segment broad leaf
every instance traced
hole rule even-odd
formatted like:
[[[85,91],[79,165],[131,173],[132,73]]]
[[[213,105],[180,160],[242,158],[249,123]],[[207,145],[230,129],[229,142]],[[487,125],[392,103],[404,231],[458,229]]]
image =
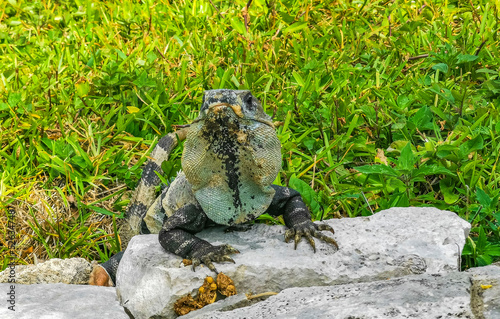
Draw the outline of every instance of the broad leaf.
[[[451,176],[455,176],[457,174],[455,174],[446,168],[435,164],[430,164],[432,165],[423,165],[414,171],[413,175],[416,176],[421,176],[438,175],[442,174]]]
[[[398,161],[397,168],[402,170],[409,171],[413,168],[414,165],[416,160],[411,147],[411,143],[409,141],[404,148],[401,150],[401,154]]]
[[[449,68],[448,69],[448,65],[444,63],[439,63],[435,65],[431,68],[434,70],[438,70],[443,73],[447,73]]]
[[[457,58],[458,61],[457,62],[458,64],[462,63],[471,62],[476,60],[480,57],[479,56],[466,54],[459,54]]]
[[[490,208],[491,200],[490,198],[483,190],[478,187],[476,187],[476,197],[478,201],[483,207],[483,208],[488,209]]]
[[[455,191],[455,184],[452,178],[447,178],[439,181],[439,184],[442,195],[443,193],[444,201],[448,204],[452,204],[456,202],[460,197],[460,195],[456,192]]]
[[[475,151],[480,150],[484,147],[484,143],[483,138],[479,135],[474,138],[464,143],[459,146],[459,156],[462,160],[467,159],[467,157],[471,152]]]
[[[392,168],[392,167],[384,165],[366,165],[364,166],[356,167],[355,169],[360,172],[366,174],[379,174],[392,176],[397,177],[400,175],[397,171]]]

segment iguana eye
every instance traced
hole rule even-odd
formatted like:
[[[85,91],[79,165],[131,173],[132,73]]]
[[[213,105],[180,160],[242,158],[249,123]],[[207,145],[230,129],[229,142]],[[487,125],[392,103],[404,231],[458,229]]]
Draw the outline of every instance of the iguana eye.
[[[251,93],[247,94],[249,95],[246,95],[245,99],[244,99],[246,107],[248,108],[246,109],[252,110],[254,108],[253,103],[253,97]]]

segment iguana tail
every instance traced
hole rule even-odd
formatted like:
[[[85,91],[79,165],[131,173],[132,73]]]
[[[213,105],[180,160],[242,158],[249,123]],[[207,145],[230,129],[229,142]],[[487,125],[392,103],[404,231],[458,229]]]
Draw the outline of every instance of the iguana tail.
[[[188,126],[178,131],[170,133],[161,138],[149,156],[152,158],[148,160],[144,167],[143,173],[130,203],[119,231],[121,242],[122,250],[124,250],[133,236],[142,233],[149,233],[143,221],[148,209],[155,202],[155,187],[159,185],[161,181],[157,174],[163,174],[161,167],[162,162],[167,160],[173,148],[177,146],[178,142],[186,138]]]
[[[186,138],[188,126],[178,131],[170,133],[160,139],[150,155],[151,159],[147,161],[140,180],[135,190],[130,204],[123,220],[121,220],[119,232],[122,251],[114,255],[106,262],[95,267],[90,276],[89,284],[103,286],[114,286],[116,282],[116,273],[124,251],[132,237],[141,233],[149,233],[149,232],[143,220],[150,206],[155,203],[155,187],[159,185],[161,181],[156,172],[163,174],[161,167],[162,162],[167,160],[173,148],[177,146],[178,142]]]

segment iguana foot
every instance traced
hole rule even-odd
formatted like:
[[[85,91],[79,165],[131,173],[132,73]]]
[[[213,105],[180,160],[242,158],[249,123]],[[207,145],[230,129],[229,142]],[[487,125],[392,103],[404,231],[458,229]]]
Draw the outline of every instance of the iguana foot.
[[[335,246],[338,251],[339,248],[337,242],[332,238],[327,236],[320,232],[324,230],[334,232],[333,228],[326,224],[316,224],[309,220],[307,220],[300,223],[289,229],[285,233],[285,242],[289,242],[293,237],[295,244],[295,250],[302,237],[306,237],[310,244],[313,248],[314,252],[316,252],[315,242],[313,237],[320,239]]]
[[[218,272],[212,262],[229,262],[236,263],[229,255],[230,254],[240,253],[238,250],[229,245],[225,245],[215,246],[210,245],[201,248],[193,252],[190,259],[192,260],[192,268],[194,272],[197,265],[198,266],[202,263],[204,264],[211,270],[218,274]]]

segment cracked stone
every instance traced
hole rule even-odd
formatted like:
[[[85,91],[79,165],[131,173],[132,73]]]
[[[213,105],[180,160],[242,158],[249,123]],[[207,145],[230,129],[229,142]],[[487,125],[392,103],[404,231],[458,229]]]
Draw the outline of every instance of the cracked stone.
[[[197,235],[215,245],[229,243],[242,253],[232,256],[237,264],[216,264],[217,269],[233,279],[238,292],[256,294],[268,292],[278,292],[291,287],[326,286],[350,283],[375,281],[415,274],[438,274],[458,270],[459,255],[471,226],[454,213],[431,208],[393,208],[368,217],[339,219],[324,221],[335,229],[335,237],[341,249],[337,252],[332,245],[316,240],[317,250],[316,255],[304,239],[294,251],[293,244],[286,244],[283,239],[285,226],[254,225],[250,231],[225,233],[221,228],[207,229]],[[173,302],[189,293],[194,294],[207,275],[214,275],[205,267],[200,267],[194,272],[183,264],[181,258],[164,251],[158,242],[157,235],[143,235],[132,238],[122,260],[117,275],[117,292],[121,302],[137,319],[155,316],[173,317]]]

